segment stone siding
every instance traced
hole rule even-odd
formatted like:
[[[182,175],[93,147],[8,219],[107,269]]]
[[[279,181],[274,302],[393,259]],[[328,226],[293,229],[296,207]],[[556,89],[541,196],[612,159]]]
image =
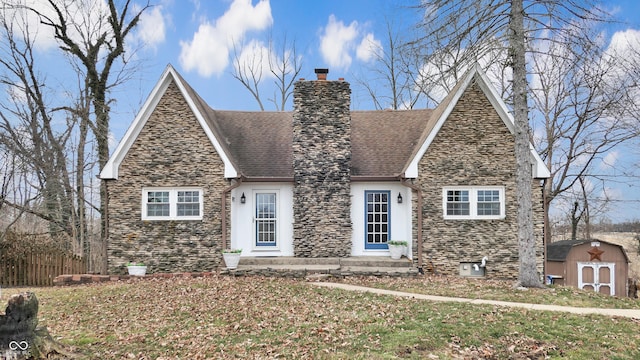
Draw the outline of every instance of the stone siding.
[[[519,269],[517,230],[517,210],[518,202],[516,198],[514,138],[477,84],[472,84],[462,96],[419,163],[419,181],[423,194],[423,252],[425,267],[447,275],[459,275],[459,262],[480,262],[485,255],[489,258],[486,269],[486,276],[490,278],[517,278]],[[443,216],[443,188],[449,186],[503,186],[505,190],[505,218],[497,220],[445,220]],[[539,270],[542,274],[542,199],[538,181],[534,181],[533,196],[536,239],[538,244],[537,259]]]
[[[221,262],[221,194],[228,184],[224,177],[224,166],[222,161],[175,84],[171,83],[119,167],[119,178],[108,182],[110,204],[109,209],[110,223],[108,248],[109,274],[126,273],[125,264],[130,261],[143,262],[148,266],[148,272],[213,271]],[[141,221],[142,191],[143,187],[198,187],[203,189],[203,219],[196,221]]]
[[[351,140],[350,96],[349,83],[342,81],[299,81],[295,83],[294,96],[293,133],[294,203],[294,255],[298,257],[345,257],[350,255],[352,226],[350,215],[351,200],[350,194]]]

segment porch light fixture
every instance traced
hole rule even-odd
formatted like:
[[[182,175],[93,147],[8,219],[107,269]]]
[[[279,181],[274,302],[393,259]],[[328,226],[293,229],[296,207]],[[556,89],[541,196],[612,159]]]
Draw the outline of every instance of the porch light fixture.
[[[246,202],[246,197],[244,193],[245,192],[243,192],[240,198],[240,200],[241,204],[245,204]]]
[[[402,199],[401,193],[399,193],[397,199],[397,201],[400,205],[403,201],[403,197]]]

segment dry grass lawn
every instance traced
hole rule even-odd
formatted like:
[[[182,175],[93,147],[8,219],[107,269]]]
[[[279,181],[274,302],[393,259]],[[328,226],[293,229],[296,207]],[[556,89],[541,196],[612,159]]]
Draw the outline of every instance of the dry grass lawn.
[[[314,287],[301,280],[252,277],[213,276],[193,279],[184,278],[141,280],[66,287],[26,289],[3,289],[1,302],[5,303],[9,295],[25,290],[34,291],[40,300],[40,321],[56,339],[84,359],[424,359],[532,359],[555,358],[590,359],[640,359],[640,322],[632,319],[587,316],[455,303],[439,303]],[[638,307],[637,300],[611,298],[570,290],[514,292],[509,283],[423,277],[418,279],[352,278],[347,280],[363,285],[445,294],[542,302],[554,301],[589,306]]]

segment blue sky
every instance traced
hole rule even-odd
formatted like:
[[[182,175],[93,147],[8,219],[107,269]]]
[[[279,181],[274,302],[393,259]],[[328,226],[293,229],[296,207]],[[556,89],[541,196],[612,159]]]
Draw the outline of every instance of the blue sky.
[[[362,74],[361,70],[371,65],[373,60],[369,44],[385,43],[387,21],[391,22],[396,30],[406,34],[415,31],[412,27],[419,19],[421,13],[409,7],[417,1],[385,0],[158,0],[146,11],[134,36],[138,49],[134,54],[140,66],[127,84],[113,93],[114,98],[111,128],[114,141],[120,140],[133,118],[157,81],[167,64],[171,63],[212,108],[235,110],[259,110],[258,105],[251,95],[231,74],[233,67],[233,45],[240,53],[246,48],[259,48],[267,44],[271,35],[278,44],[286,36],[288,41],[294,40],[303,65],[299,78],[315,79],[314,68],[330,68],[329,79],[344,78],[352,83],[352,108],[357,109],[372,109],[373,105],[365,93],[354,86],[354,78]],[[605,1],[605,7],[614,13],[620,22],[611,25],[607,35],[610,40],[617,30],[640,29],[640,1],[634,0]],[[635,201],[624,203],[624,211],[611,211],[616,221],[640,219],[640,196],[634,195]],[[44,34],[41,38],[41,56],[52,64],[62,64],[52,39]],[[618,194],[639,194],[638,188],[621,185],[617,189]],[[636,157],[619,159],[631,165],[637,164],[638,154],[636,150]],[[275,110],[274,106],[265,101],[266,110]],[[265,99],[272,93],[265,93]]]

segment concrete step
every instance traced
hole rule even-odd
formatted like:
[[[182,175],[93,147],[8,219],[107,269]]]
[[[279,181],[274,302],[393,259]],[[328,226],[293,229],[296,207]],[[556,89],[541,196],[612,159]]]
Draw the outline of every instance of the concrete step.
[[[242,257],[235,273],[246,274],[261,274],[265,275],[282,274],[301,274],[306,277],[312,274],[329,274],[343,276],[357,275],[394,276],[410,276],[417,275],[418,271],[410,260],[406,258],[394,260],[389,257],[359,257],[337,258],[307,258],[285,257]]]
[[[355,266],[364,267],[388,267],[409,268],[413,267],[412,261],[404,257],[398,260],[394,260],[389,257],[378,256],[380,257],[367,257],[329,258],[310,258],[288,257],[241,257],[240,266],[250,265],[251,266],[258,266],[276,268],[276,267],[299,266],[303,268],[306,266],[333,268],[337,268],[347,266],[351,267]]]
[[[241,270],[263,270],[267,269],[278,270],[303,271],[310,272],[328,272],[332,270],[340,270],[340,264],[300,264],[294,265],[272,264],[242,264],[242,260],[236,269]]]
[[[240,265],[256,265],[265,266],[269,265],[276,266],[284,265],[286,266],[309,265],[335,265],[339,266],[340,262],[340,258],[310,258],[288,257],[241,257]]]
[[[404,257],[398,260],[391,259],[390,257],[350,257],[340,259],[340,263],[342,267],[378,267],[383,268],[387,267],[394,268],[414,268],[412,261]]]
[[[349,266],[347,267],[342,267],[340,270],[343,275],[399,275],[403,274],[408,275],[418,275],[418,268],[398,267],[378,267],[356,266]]]

